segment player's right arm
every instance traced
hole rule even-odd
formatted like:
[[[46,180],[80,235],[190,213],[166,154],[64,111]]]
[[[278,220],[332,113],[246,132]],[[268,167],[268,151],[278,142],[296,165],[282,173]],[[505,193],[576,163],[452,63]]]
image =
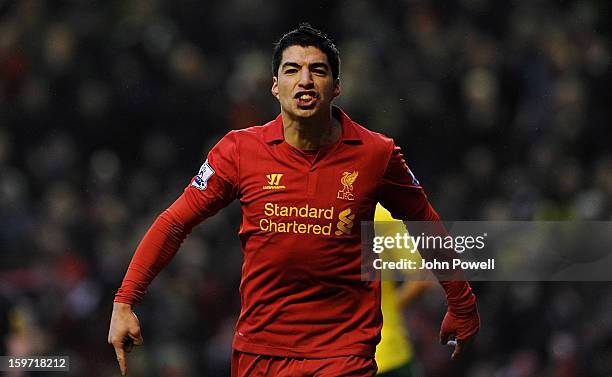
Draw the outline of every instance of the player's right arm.
[[[213,215],[237,197],[238,177],[238,158],[236,132],[230,132],[211,150],[206,161],[179,198],[169,207],[158,216],[141,241],[133,256],[121,285],[115,296],[108,337],[108,342],[114,347],[122,376],[127,374],[125,353],[131,351],[134,345],[141,345],[143,341],[138,320],[133,310],[133,306],[142,300],[149,285],[155,277],[172,259],[191,230],[204,219]]]
[[[122,376],[127,374],[126,354],[132,351],[134,345],[142,345],[144,341],[141,334],[139,322],[135,314],[132,309],[132,305],[119,302],[114,302],[109,330],[108,341],[114,348]]]

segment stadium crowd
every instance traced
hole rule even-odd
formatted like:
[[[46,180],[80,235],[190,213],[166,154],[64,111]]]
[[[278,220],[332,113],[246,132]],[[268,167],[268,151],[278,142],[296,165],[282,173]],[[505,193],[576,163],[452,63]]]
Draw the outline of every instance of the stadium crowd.
[[[0,336],[0,355],[70,355],[71,375],[106,376],[118,373],[112,348],[106,343],[112,300],[137,243],[157,214],[170,204],[197,171],[207,150],[228,130],[264,123],[277,115],[278,106],[270,94],[272,43],[285,31],[306,20],[329,33],[341,50],[343,92],[337,102],[358,122],[395,138],[442,218],[453,220],[612,220],[612,112],[606,93],[612,88],[610,4],[600,1],[532,1],[528,2],[347,0],[310,3],[298,12],[292,2],[130,0],[109,2],[20,0],[0,3]],[[442,291],[433,289],[405,315],[418,358],[426,376],[517,377],[544,376],[609,376],[612,372],[612,285],[607,282],[475,282],[483,328],[467,357],[456,363],[449,361],[449,349],[438,345],[438,331],[444,308]],[[131,374],[152,376],[228,376],[233,328],[240,306],[238,290],[242,258],[237,235],[241,208],[235,203],[195,229],[168,268],[154,281],[145,300],[137,307],[146,344],[129,356]]]

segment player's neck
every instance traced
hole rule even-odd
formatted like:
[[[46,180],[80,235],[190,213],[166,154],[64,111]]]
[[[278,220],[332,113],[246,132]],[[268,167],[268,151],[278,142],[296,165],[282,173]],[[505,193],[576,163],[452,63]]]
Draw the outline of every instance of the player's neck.
[[[321,147],[335,143],[341,136],[342,130],[341,122],[332,116],[331,111],[325,113],[320,117],[314,117],[306,119],[300,118],[296,119],[281,111],[283,116],[283,123],[284,137],[286,142],[296,148],[304,150],[315,150]]]

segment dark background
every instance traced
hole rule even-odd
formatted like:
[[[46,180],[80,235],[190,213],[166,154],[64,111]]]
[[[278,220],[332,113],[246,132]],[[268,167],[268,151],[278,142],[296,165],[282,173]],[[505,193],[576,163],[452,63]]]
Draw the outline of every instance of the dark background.
[[[114,352],[106,342],[112,299],[138,242],[157,214],[170,204],[197,171],[210,147],[227,131],[265,122],[275,117],[280,108],[270,93],[272,43],[303,20],[329,33],[342,52],[342,94],[337,102],[355,121],[395,138],[442,218],[453,220],[612,220],[611,107],[607,95],[612,86],[609,2],[601,1],[351,1],[309,2],[228,0],[224,1],[43,1],[0,1],[0,318],[0,355],[70,355],[73,366],[70,375],[103,376],[117,375]],[[469,355],[461,362],[449,363],[450,349],[437,345],[437,331],[445,309],[442,290],[435,288],[405,314],[418,359],[427,376],[609,376],[612,372],[612,286],[608,283],[476,283],[483,327]],[[128,356],[132,376],[228,376],[232,329],[239,309],[238,285],[241,261],[237,230],[241,211],[236,203],[196,228],[169,267],[156,280],[138,309],[146,345]]]

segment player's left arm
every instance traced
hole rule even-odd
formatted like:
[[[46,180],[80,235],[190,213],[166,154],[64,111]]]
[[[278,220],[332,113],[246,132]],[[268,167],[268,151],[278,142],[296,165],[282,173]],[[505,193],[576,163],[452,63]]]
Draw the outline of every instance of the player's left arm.
[[[416,229],[410,229],[413,225],[409,222],[424,221],[436,224],[436,232],[447,233],[438,215],[431,205],[422,187],[408,167],[404,159],[400,148],[392,144],[391,151],[386,170],[382,179],[379,200],[382,205],[389,210],[394,218],[404,220],[409,231],[414,234],[421,233]],[[480,320],[475,297],[468,281],[465,280],[460,272],[454,271],[451,277],[440,271],[433,271],[436,275],[446,294],[447,304],[447,312],[442,322],[440,333],[440,340],[443,345],[454,339],[456,344],[452,357],[454,359],[458,358],[464,350],[466,344],[470,342],[479,330],[480,326]],[[419,251],[424,259],[429,259],[442,255],[435,250]]]

